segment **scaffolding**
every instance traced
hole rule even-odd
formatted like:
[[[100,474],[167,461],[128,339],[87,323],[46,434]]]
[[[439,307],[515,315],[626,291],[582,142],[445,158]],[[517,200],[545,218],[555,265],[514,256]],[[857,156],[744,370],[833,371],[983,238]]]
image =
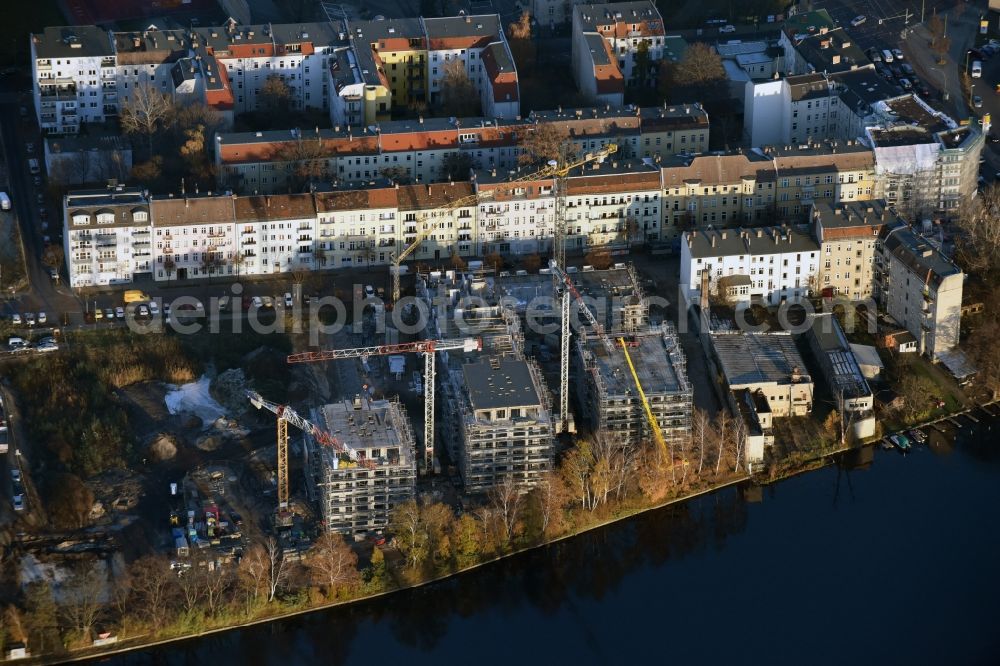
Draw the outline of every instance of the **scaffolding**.
[[[653,433],[626,359],[619,349],[611,351],[595,336],[586,334],[578,337],[577,360],[581,367],[581,408],[594,431],[614,436],[627,445],[635,445],[652,439]],[[658,327],[648,327],[622,336],[628,346],[652,413],[662,432],[666,444],[687,442],[690,437],[693,392],[686,373],[686,358],[680,347],[673,327],[666,323]]]
[[[403,406],[394,400],[368,401],[358,397],[351,401],[329,404],[314,410],[314,419],[340,440],[365,454],[375,464],[365,467],[345,460],[329,447],[322,447],[311,437],[306,437],[306,471],[310,498],[319,502],[326,530],[347,534],[375,533],[385,528],[393,508],[415,496],[416,460],[414,433]]]

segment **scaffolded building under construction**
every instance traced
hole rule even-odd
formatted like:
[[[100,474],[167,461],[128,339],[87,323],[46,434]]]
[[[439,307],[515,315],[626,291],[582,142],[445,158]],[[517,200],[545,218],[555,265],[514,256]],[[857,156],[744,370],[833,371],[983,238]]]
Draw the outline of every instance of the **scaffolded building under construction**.
[[[520,319],[512,306],[497,299],[492,276],[483,273],[446,271],[419,277],[417,293],[433,309],[426,336],[436,339],[476,336],[482,340],[482,350],[474,352],[441,352],[438,363],[439,437],[461,477],[466,491],[472,493],[485,492],[508,476],[523,486],[534,485],[554,464],[555,443],[550,394],[536,364],[524,357],[524,342]]]
[[[307,487],[313,500],[319,502],[326,530],[348,534],[371,532],[385,528],[390,513],[394,507],[414,497],[416,478],[416,461],[414,436],[404,409],[398,402],[383,400],[372,402],[359,397],[351,401],[325,405],[314,410],[313,421],[343,443],[359,452],[365,460],[372,462],[369,466],[359,465],[337,455],[336,451],[320,445],[308,434],[305,440]]]
[[[655,418],[667,443],[686,443],[691,434],[692,390],[686,374],[686,359],[671,325],[664,324],[658,327],[611,334],[615,347],[610,351],[599,337],[589,333],[577,337],[578,386],[580,390],[578,398],[583,414],[593,431],[616,438],[623,444],[632,445],[651,440],[653,436],[634,379],[620,346],[622,340],[628,345],[637,375]]]

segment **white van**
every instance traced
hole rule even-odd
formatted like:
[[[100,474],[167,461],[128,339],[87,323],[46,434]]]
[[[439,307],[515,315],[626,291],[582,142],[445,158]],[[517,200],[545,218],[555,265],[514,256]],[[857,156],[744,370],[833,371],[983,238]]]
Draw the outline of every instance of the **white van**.
[[[40,169],[38,160],[36,158],[32,158],[28,160],[29,170],[32,175],[36,175],[40,173]]]
[[[982,78],[982,62],[978,60],[975,61],[973,61],[971,69],[971,78]]]
[[[9,197],[6,192],[0,192],[0,209],[5,210],[11,210],[11,201]]]
[[[892,63],[894,59],[892,52],[888,49],[884,49],[881,53],[882,53],[882,58],[885,63]]]

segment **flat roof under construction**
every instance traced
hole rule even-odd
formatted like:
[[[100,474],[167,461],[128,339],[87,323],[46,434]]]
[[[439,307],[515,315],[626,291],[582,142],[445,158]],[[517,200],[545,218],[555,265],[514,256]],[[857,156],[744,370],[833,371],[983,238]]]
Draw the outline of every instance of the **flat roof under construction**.
[[[760,334],[739,332],[712,334],[712,343],[729,385],[738,387],[751,384],[775,382],[780,384],[789,382],[793,372],[799,372],[798,376],[803,380],[808,380],[809,376],[801,356],[791,335],[782,333]]]
[[[409,465],[413,463],[414,458],[412,434],[408,432],[400,432],[390,415],[390,409],[400,409],[399,405],[392,405],[388,400],[370,401],[363,399],[357,402],[346,400],[342,402],[327,404],[317,409],[321,427],[347,446],[356,450],[381,449],[381,456],[385,458],[388,449],[397,449],[398,459],[388,458],[384,461],[393,465],[400,464]],[[400,411],[398,415],[405,419],[405,413]]]
[[[664,335],[659,331],[651,330],[627,336],[629,354],[646,395],[674,394],[690,390],[686,376],[678,373],[674,360],[668,352]],[[583,343],[587,351],[591,353],[596,369],[605,388],[605,397],[638,395],[634,380],[617,337],[613,338],[616,350],[611,354],[597,336],[589,336]]]
[[[462,365],[467,389],[473,410],[485,410],[503,408],[539,406],[541,402],[526,360],[492,358]]]

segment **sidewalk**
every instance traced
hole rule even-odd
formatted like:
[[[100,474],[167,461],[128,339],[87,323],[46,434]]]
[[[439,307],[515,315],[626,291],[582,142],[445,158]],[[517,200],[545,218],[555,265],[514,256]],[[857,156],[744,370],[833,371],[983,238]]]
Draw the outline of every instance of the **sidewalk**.
[[[969,7],[963,7],[960,12],[954,9],[947,13],[947,34],[952,41],[945,65],[938,65],[937,55],[930,50],[931,36],[925,24],[918,25],[910,30],[904,43],[904,51],[908,60],[921,78],[938,91],[947,92],[949,97],[947,101],[942,99],[941,104],[954,119],[959,120],[969,117],[967,103],[961,87],[961,75],[966,52],[974,43],[979,21],[978,12]]]

